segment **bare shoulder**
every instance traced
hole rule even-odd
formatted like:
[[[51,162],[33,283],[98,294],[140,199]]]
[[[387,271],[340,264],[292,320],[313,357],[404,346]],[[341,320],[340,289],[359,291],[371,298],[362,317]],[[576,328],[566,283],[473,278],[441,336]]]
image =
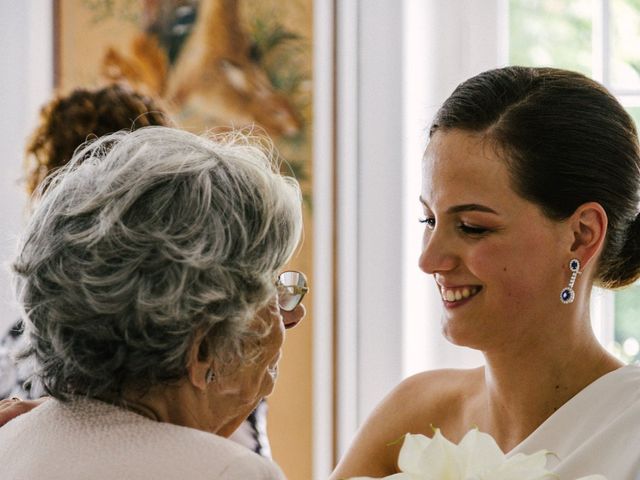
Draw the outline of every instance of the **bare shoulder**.
[[[405,406],[402,410],[403,417],[410,423],[415,424],[417,418],[428,417],[434,420],[433,426],[440,427],[442,422],[448,417],[456,413],[457,407],[461,404],[483,379],[483,369],[477,369],[469,370],[453,369],[422,372],[408,378],[396,387],[385,400],[396,404]],[[421,431],[411,431],[411,433],[420,433],[431,430],[429,425],[422,428],[417,425],[413,425]]]
[[[375,409],[360,429],[348,451],[332,475],[330,480],[334,480],[356,476],[385,476],[397,472],[397,458],[403,436],[407,433],[419,433],[431,436],[435,427],[441,428],[445,431],[453,426],[464,410],[466,401],[476,388],[483,377],[482,368],[471,370],[437,370],[420,373],[406,379],[393,389]]]
[[[379,430],[390,429],[400,437],[406,433],[420,433],[431,436],[434,427],[445,429],[451,428],[466,408],[468,400],[480,389],[484,379],[483,368],[469,370],[453,369],[428,371],[417,374],[406,379],[397,386],[381,403],[372,414],[368,422],[377,422]],[[391,417],[394,421],[390,422]]]

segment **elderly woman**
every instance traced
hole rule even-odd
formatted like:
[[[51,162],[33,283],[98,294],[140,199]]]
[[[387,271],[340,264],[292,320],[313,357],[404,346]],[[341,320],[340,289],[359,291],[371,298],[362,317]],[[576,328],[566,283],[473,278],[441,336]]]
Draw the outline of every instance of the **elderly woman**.
[[[52,172],[66,165],[73,156],[74,151],[89,138],[95,138],[121,130],[133,130],[147,126],[172,126],[172,122],[159,101],[121,84],[110,84],[95,88],[76,88],[68,93],[55,95],[41,110],[39,121],[26,146],[24,166],[26,192],[31,196]],[[14,362],[14,354],[25,346],[27,341],[21,320],[16,322],[6,335],[0,339],[0,398],[8,398],[0,401],[0,425],[37,404],[44,393],[41,385],[32,378],[33,366],[31,361]],[[267,408],[266,401],[262,401],[256,409],[229,438],[264,456],[270,457],[270,448],[266,430],[266,420]],[[20,403],[17,398],[27,399]]]
[[[0,428],[0,462],[5,478],[187,478],[262,479],[283,478],[273,463],[226,439],[274,386],[285,325],[298,322],[305,313],[300,301],[307,288],[303,274],[278,274],[297,246],[302,229],[300,193],[296,181],[279,175],[268,155],[239,136],[232,140],[214,141],[165,127],[151,127],[104,137],[77,152],[67,168],[50,182],[29,223],[14,269],[31,345],[29,352],[41,367],[37,373],[52,400]]]

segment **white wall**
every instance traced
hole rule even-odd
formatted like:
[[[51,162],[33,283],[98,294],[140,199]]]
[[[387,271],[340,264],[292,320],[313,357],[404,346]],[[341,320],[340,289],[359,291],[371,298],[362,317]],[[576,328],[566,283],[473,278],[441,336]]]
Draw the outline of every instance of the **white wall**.
[[[4,332],[18,317],[11,288],[8,264],[15,251],[16,240],[24,220],[24,206],[26,200],[21,182],[23,152],[27,135],[36,123],[39,107],[51,96],[52,84],[52,2],[48,0],[0,0],[0,56],[2,60],[0,98],[3,112],[0,118],[0,332]]]

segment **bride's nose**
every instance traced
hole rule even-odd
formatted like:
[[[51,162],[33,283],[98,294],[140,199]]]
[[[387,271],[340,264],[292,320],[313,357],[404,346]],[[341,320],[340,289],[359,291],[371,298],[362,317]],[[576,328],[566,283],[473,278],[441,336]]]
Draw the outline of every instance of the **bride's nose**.
[[[422,251],[419,260],[419,266],[421,270],[428,274],[432,274],[449,271],[455,268],[458,262],[457,257],[453,249],[453,243],[452,239],[447,239],[444,232],[436,227],[435,229],[425,232]]]

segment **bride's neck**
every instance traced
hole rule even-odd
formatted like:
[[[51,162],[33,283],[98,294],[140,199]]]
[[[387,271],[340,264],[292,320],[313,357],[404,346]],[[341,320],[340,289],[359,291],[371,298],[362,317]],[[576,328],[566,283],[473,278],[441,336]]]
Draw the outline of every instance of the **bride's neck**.
[[[578,341],[574,338],[571,342],[540,338],[531,340],[527,348],[521,348],[520,351],[485,352],[485,424],[503,448],[509,449],[527,436],[564,404],[588,385],[602,376],[622,366],[620,362],[603,349],[593,336],[587,334]]]

